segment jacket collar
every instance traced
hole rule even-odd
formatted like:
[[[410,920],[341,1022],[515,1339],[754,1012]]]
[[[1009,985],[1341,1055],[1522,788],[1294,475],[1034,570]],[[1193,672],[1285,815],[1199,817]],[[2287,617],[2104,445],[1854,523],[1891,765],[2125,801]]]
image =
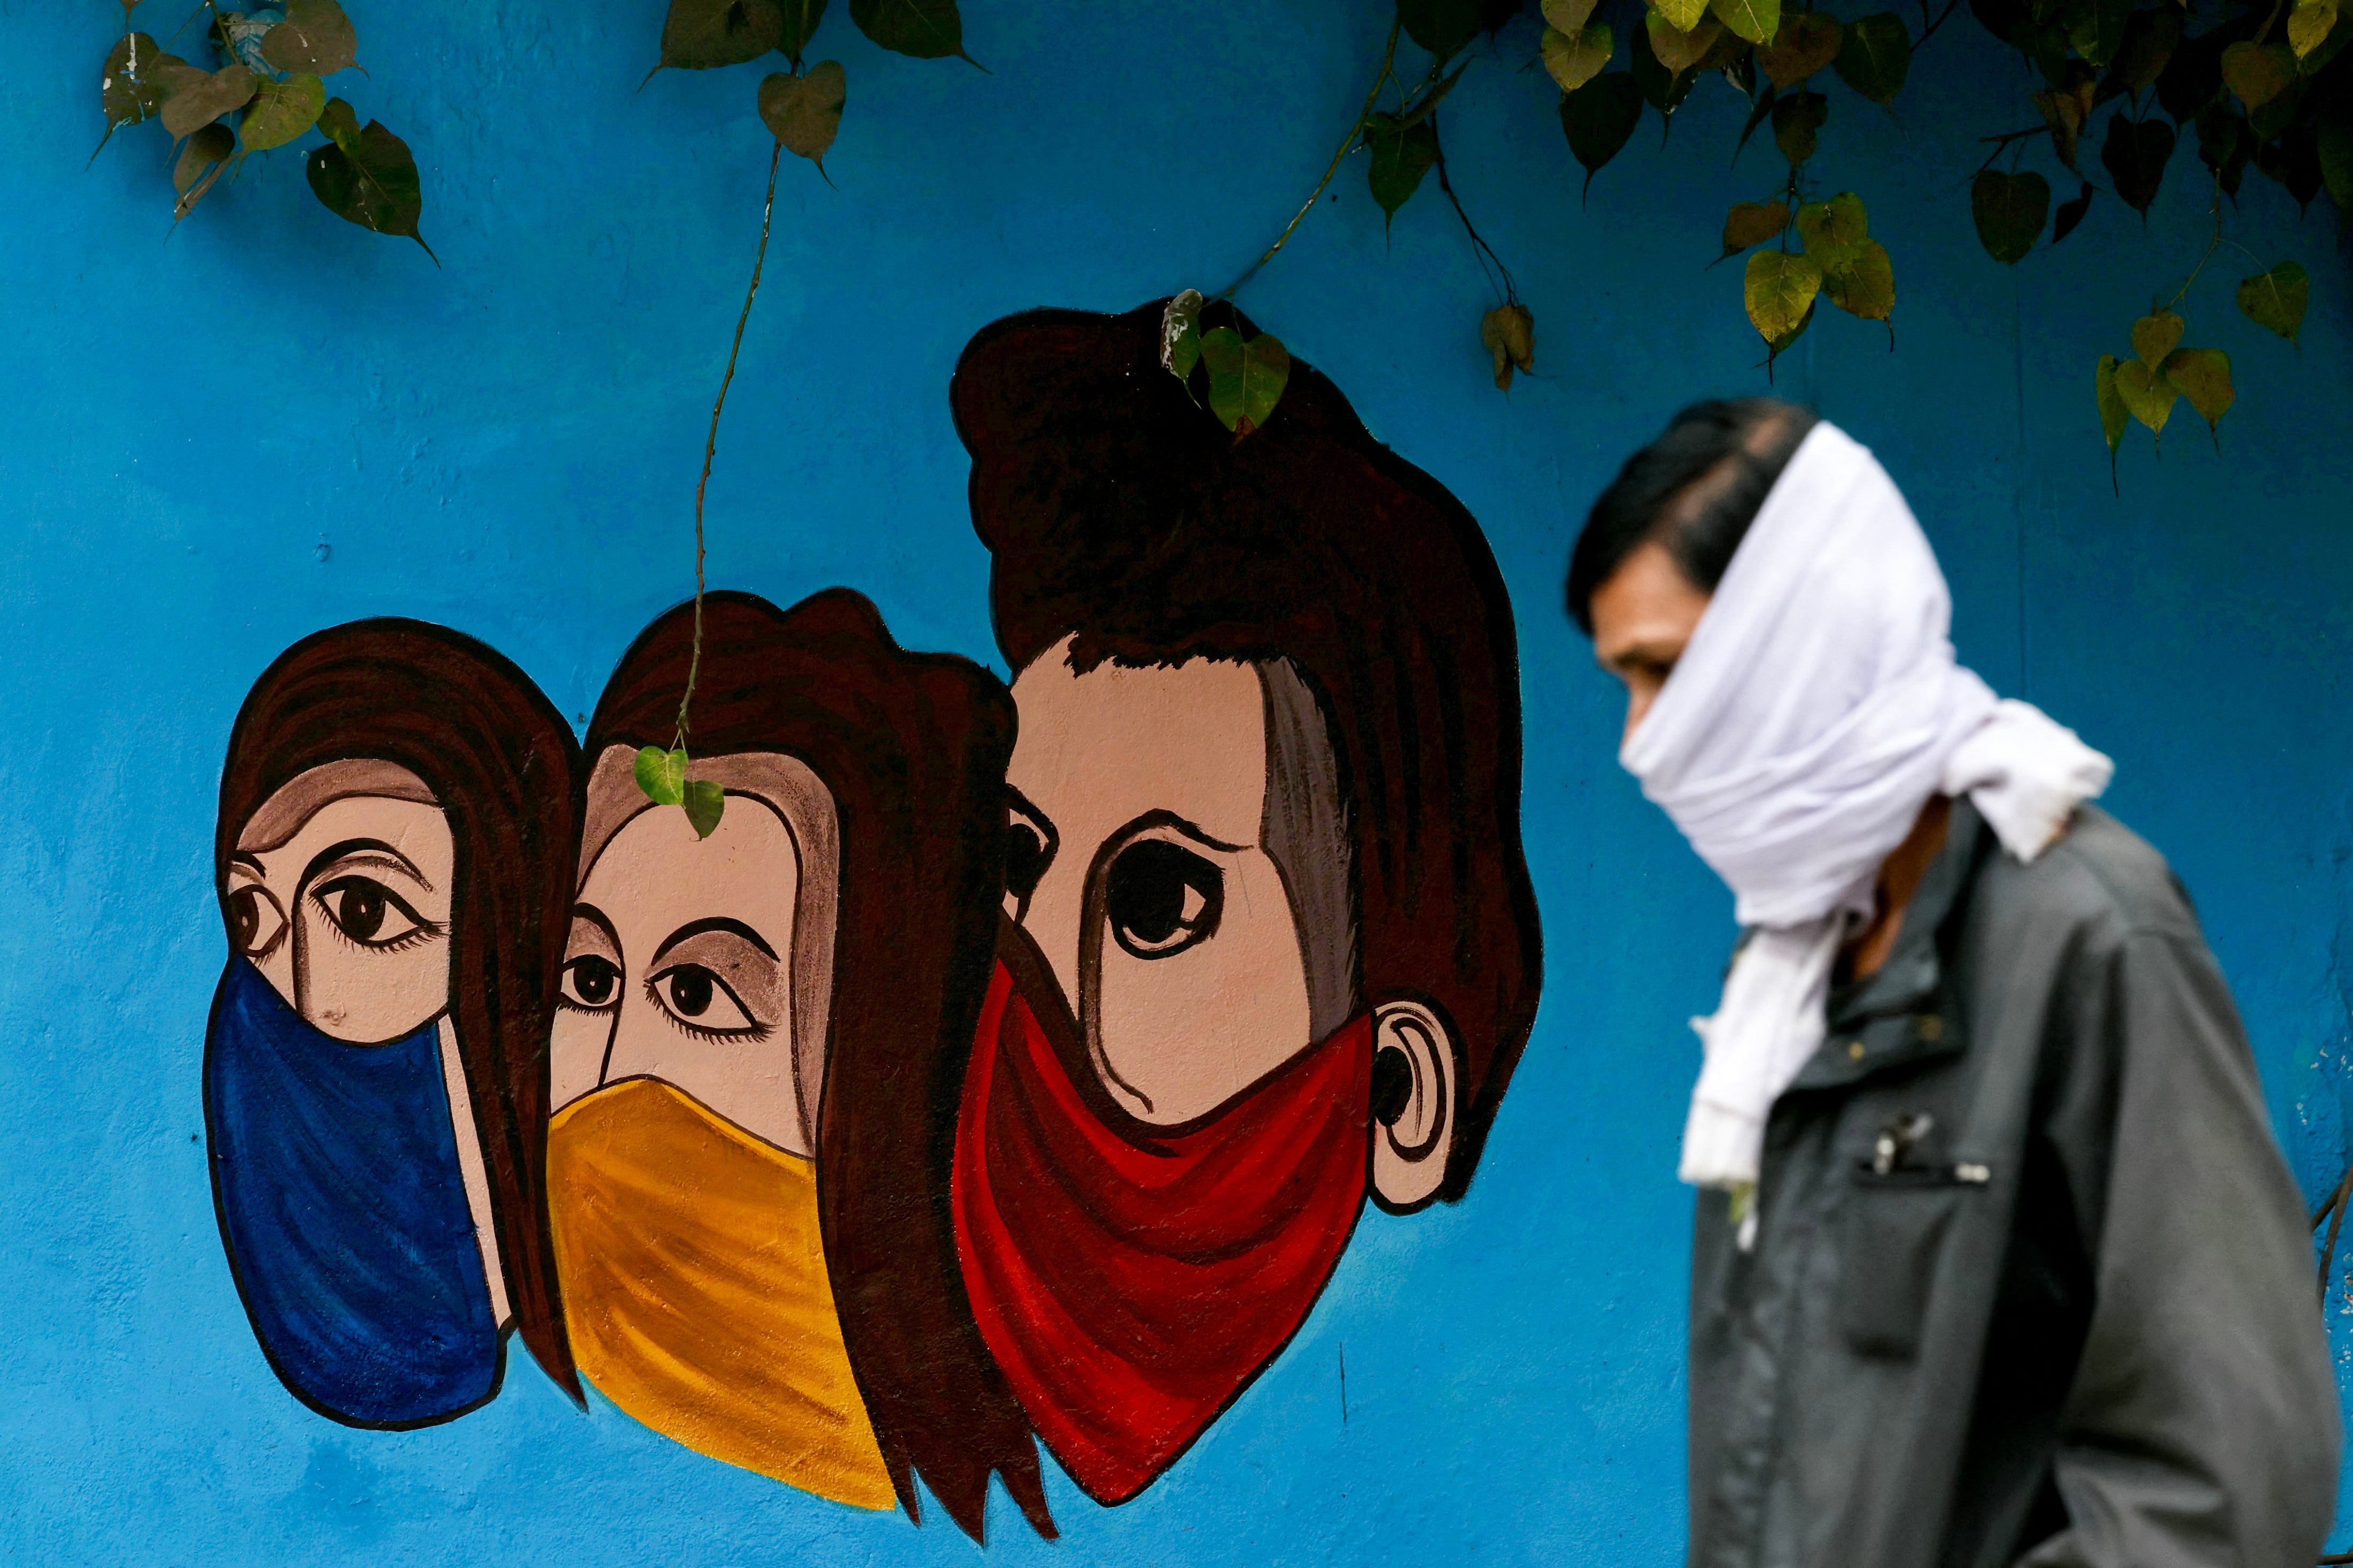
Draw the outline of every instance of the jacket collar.
[[[1913,896],[1888,960],[1871,975],[1834,989],[1827,1001],[1828,1033],[1823,1046],[1794,1081],[1796,1089],[1839,1086],[1897,1064],[1956,1052],[1963,1047],[1957,1020],[1946,1020],[1935,1009],[1944,973],[1944,928],[1968,889],[1988,836],[1981,817],[1965,796],[1953,803],[1945,845]]]

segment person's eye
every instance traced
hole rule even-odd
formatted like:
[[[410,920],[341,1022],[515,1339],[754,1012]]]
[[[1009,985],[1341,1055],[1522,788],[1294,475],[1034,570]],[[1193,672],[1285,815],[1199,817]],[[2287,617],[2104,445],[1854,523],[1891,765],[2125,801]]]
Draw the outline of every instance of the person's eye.
[[[263,887],[249,884],[233,889],[225,900],[232,942],[237,951],[248,958],[259,959],[274,949],[284,933],[288,921],[276,900]]]
[[[367,877],[348,874],[320,886],[311,894],[323,912],[342,933],[363,947],[381,950],[400,948],[439,934],[441,927],[428,921],[384,884]]]
[[[715,972],[699,963],[676,964],[651,977],[647,985],[657,1003],[688,1033],[701,1037],[765,1036],[770,1026],[753,1017],[734,993]]]
[[[1009,805],[1005,840],[1004,882],[1009,914],[1018,921],[1026,916],[1028,904],[1056,853],[1056,838],[1050,825],[1018,800]]]
[[[1116,856],[1106,873],[1104,915],[1122,949],[1143,960],[1165,958],[1187,950],[1215,933],[1223,908],[1223,872],[1214,863],[1176,843],[1147,838],[1129,846]]]
[[[560,1000],[563,1005],[583,1011],[606,1011],[617,1005],[622,973],[617,965],[603,956],[591,953],[575,958],[565,963],[561,977]]]

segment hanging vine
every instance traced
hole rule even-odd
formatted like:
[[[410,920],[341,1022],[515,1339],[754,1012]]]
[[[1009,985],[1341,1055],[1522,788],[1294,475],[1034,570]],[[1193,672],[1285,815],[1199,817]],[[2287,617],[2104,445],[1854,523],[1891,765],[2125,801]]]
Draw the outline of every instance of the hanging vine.
[[[2309,279],[2300,263],[2253,256],[2227,234],[2246,168],[2254,167],[2306,208],[2325,190],[2342,215],[2353,207],[2353,28],[2331,0],[1968,0],[1974,19],[2018,54],[2028,74],[2018,96],[2037,122],[1985,137],[1991,151],[1967,184],[1973,225],[1988,258],[2009,266],[2073,234],[2102,191],[2145,216],[2187,129],[2213,179],[2212,237],[2168,299],[2160,284],[2129,333],[2133,356],[2099,355],[2092,387],[2113,462],[2132,421],[2160,436],[2177,402],[2187,401],[2214,432],[2235,399],[2231,357],[2220,348],[2184,346],[2181,306],[2218,254],[2237,254],[2255,268],[2237,284],[2235,303],[2248,320],[2293,344],[2306,310]],[[1563,134],[1587,187],[1629,142],[1649,110],[1666,127],[1703,78],[1718,77],[1747,102],[1734,159],[1767,126],[1782,161],[1768,189],[1729,208],[1719,236],[1718,261],[1745,253],[1742,303],[1771,364],[1813,325],[1820,303],[1883,326],[1894,347],[1895,265],[1857,192],[1824,190],[1816,172],[1837,86],[1866,110],[1860,134],[1899,135],[1893,111],[1912,81],[1915,56],[1953,16],[1961,0],[1922,0],[1917,29],[1894,10],[1850,18],[1778,0],[1544,0],[1535,57],[1556,89]],[[1366,152],[1368,189],[1391,221],[1433,168],[1499,298],[1480,326],[1501,389],[1533,365],[1534,320],[1500,258],[1479,235],[1446,173],[1436,110],[1469,68],[1451,62],[1523,10],[1525,0],[1400,0],[1369,97],[1308,201],[1229,295],[1280,251],[1351,152]],[[2080,188],[2053,211],[2051,178],[2023,162],[2036,149]],[[1400,34],[1429,60],[1409,89],[1397,68]],[[2095,137],[2103,186],[2078,160]],[[1396,108],[1377,108],[1388,87],[1399,89]]]
[[[765,186],[758,248],[713,406],[694,497],[694,608],[689,668],[670,748],[643,747],[635,760],[634,773],[641,791],[655,804],[681,805],[699,838],[707,838],[723,819],[723,794],[717,783],[687,779],[691,709],[701,663],[705,583],[705,499],[717,448],[720,422],[765,262],[781,158],[786,151],[808,161],[829,185],[822,160],[838,137],[846,103],[846,70],[837,60],[805,64],[805,54],[823,18],[827,0],[671,0],[663,26],[658,59],[646,80],[666,68],[709,69],[752,63],[773,52],[784,55],[789,68],[766,75],[756,87],[756,109],[775,140]],[[886,49],[920,58],[960,58],[977,67],[963,47],[961,15],[954,0],[849,0],[850,19],[870,39]]]

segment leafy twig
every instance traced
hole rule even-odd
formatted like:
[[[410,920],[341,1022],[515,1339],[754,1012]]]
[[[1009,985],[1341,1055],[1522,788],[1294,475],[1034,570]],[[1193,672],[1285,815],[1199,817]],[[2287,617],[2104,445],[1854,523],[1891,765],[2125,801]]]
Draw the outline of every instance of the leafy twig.
[[[780,140],[773,150],[764,206],[762,232],[747,293],[736,325],[722,384],[715,400],[702,468],[695,494],[695,592],[693,629],[688,677],[678,716],[674,749],[684,750],[689,729],[689,710],[696,688],[702,644],[702,612],[705,586],[704,501],[715,454],[716,436],[724,402],[734,373],[741,344],[760,281],[772,225],[774,195],[783,146]]]
[[[1362,110],[1349,127],[1324,174],[1272,245],[1216,298],[1229,299],[1283,247],[1335,175],[1343,161],[1355,145],[1367,118],[1374,112],[1381,88],[1391,78],[1401,22],[1392,22],[1382,62]]]
[[[1938,30],[1959,5],[1961,0],[1949,0],[1944,11],[1926,26],[1919,39],[1915,40],[1912,47],[1915,50]],[[1926,0],[1923,0],[1923,14],[1925,19],[1926,13]]]
[[[1503,280],[1503,293],[1506,303],[1518,302],[1515,282],[1502,258],[1476,230],[1451,183],[1441,144],[1435,164],[1440,187],[1452,205],[1475,247],[1474,255],[1479,260],[1484,273],[1490,261]]]

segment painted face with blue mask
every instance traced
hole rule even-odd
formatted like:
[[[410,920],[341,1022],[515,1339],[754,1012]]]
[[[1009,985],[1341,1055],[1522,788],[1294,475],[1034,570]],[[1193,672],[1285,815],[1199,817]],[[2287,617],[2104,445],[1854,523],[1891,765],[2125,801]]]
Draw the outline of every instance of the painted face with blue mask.
[[[349,1425],[401,1428],[447,1419],[490,1398],[500,1383],[505,1296],[489,1216],[488,1184],[449,1010],[455,849],[445,809],[417,773],[392,763],[347,759],[308,769],[271,795],[239,830],[221,889],[232,951],[211,1017],[205,1088],[218,1215],[237,1285],[259,1342],[280,1380],[314,1409]]]

